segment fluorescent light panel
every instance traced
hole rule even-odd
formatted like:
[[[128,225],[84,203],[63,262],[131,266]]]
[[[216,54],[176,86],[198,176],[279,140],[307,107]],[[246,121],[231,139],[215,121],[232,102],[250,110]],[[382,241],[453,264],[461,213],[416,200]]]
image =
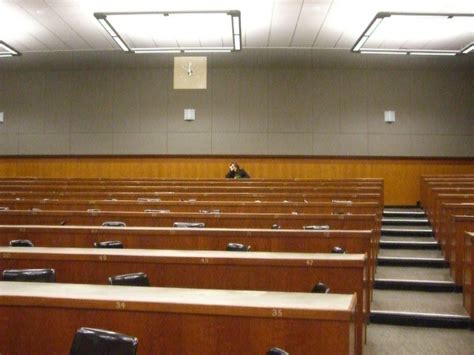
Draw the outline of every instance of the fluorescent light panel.
[[[400,54],[452,56],[458,54],[466,54],[474,50],[474,44],[462,44],[462,38],[467,38],[466,34],[471,33],[474,26],[474,14],[445,14],[380,12],[373,19],[355,43],[351,51],[366,54]],[[428,46],[437,40],[441,43],[449,43],[449,47],[443,50],[436,48],[428,48]],[[422,49],[412,47],[417,43]],[[463,48],[457,49],[456,46],[460,47],[461,43]]]
[[[178,12],[123,12],[95,13],[94,15],[110,36],[115,40],[122,50],[133,53],[168,53],[191,52],[222,52],[241,51],[242,45],[240,11],[201,11],[189,12],[182,11]]]
[[[463,54],[467,54],[473,51],[474,49],[474,43],[472,44],[471,44],[465,47],[462,51]]]
[[[439,52],[433,51],[434,52],[426,51],[412,51],[408,53],[411,55],[417,55],[421,56],[425,55],[432,56],[454,56],[458,53],[454,52],[445,52],[437,51]]]
[[[139,54],[150,54],[167,53],[181,53],[182,51],[178,49],[151,49],[139,50],[135,49],[134,52],[134,53]]]
[[[112,37],[120,47],[123,51],[128,52],[129,50],[129,49],[125,43],[120,37],[116,36]]]
[[[220,53],[228,53],[232,51],[231,49],[184,49],[183,51],[186,53],[209,53],[213,52]]]
[[[392,51],[366,50],[361,50],[360,53],[365,54],[380,54],[399,55],[406,55],[409,53],[405,51]]]
[[[19,56],[21,55],[21,53],[9,45],[5,42],[4,41],[0,41],[0,57],[4,57]]]
[[[116,37],[117,35],[113,29],[110,25],[105,19],[106,18],[104,18],[98,19],[99,22],[109,34],[110,35],[113,37]]]

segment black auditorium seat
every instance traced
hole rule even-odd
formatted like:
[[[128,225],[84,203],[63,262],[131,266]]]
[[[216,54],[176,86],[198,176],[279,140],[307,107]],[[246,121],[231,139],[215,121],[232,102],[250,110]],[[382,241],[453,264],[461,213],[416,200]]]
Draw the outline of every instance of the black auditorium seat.
[[[11,240],[9,243],[10,246],[13,247],[33,247],[34,245],[32,242],[32,241],[25,239],[19,239],[15,240]]]
[[[123,243],[120,241],[114,240],[116,241],[110,241],[94,242],[94,247],[97,248],[111,248],[122,249],[123,247]]]
[[[275,347],[274,347],[267,351],[266,355],[291,355],[288,352],[282,349]]]
[[[173,227],[178,228],[205,228],[205,223],[197,222],[174,222],[173,225]]]
[[[336,246],[332,249],[331,253],[338,254],[345,254],[346,252],[344,248],[337,246]]]
[[[135,337],[111,331],[106,330],[82,327],[83,328],[78,329],[74,337],[70,352],[70,355],[131,355],[135,355],[138,347],[138,339]]]
[[[303,226],[303,229],[308,230],[329,230],[330,228],[330,226],[328,225],[307,225]]]
[[[330,292],[330,288],[325,284],[321,282],[318,282],[313,288],[311,292],[314,293],[321,293],[323,294],[328,293]]]
[[[138,272],[140,273],[133,273],[113,276],[108,279],[109,280],[109,284],[113,285],[134,286],[150,286],[149,280],[146,274],[142,272]]]
[[[56,281],[55,269],[11,269],[9,270],[4,270],[2,274],[2,279],[5,281],[12,281],[35,282],[49,282],[51,283]]]
[[[121,221],[107,221],[102,223],[102,226],[107,227],[126,227],[126,223]]]
[[[226,251],[250,251],[251,247],[250,245],[246,245],[238,243],[229,243],[226,248]]]

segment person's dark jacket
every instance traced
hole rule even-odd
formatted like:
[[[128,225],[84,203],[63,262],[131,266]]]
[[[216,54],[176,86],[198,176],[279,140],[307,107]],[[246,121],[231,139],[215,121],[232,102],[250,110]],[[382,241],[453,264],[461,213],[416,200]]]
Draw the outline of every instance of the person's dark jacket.
[[[225,177],[227,178],[234,179],[246,178],[250,178],[250,175],[243,169],[239,168],[237,171],[229,170]]]

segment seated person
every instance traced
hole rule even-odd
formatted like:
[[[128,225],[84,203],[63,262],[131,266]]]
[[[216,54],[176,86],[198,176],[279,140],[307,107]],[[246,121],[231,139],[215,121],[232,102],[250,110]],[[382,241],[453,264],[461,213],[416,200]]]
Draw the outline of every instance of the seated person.
[[[238,164],[234,162],[230,164],[228,173],[226,174],[225,178],[237,179],[244,178],[250,178],[250,176],[244,169],[240,168]]]

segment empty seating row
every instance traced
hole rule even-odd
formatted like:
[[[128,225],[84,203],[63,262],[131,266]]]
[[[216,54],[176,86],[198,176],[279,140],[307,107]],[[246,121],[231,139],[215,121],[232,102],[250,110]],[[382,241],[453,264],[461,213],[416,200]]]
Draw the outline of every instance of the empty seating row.
[[[260,252],[242,253],[219,251],[183,251],[169,250],[66,248],[22,248],[0,247],[0,270],[11,269],[21,269],[50,268],[56,270],[56,279],[60,283],[105,284],[111,275],[144,272],[153,286],[172,287],[277,291],[294,292],[309,292],[321,281],[335,293],[348,294],[356,293],[358,301],[356,311],[356,342],[361,354],[365,324],[370,308],[367,256],[363,254],[320,254],[298,253],[264,253]]]
[[[110,329],[136,337],[140,342],[140,351],[144,354],[265,354],[271,347],[278,346],[293,354],[329,353],[348,354],[355,352],[354,326],[356,295],[351,295],[193,289],[64,284],[42,284],[18,282],[0,282],[0,311],[2,318],[0,325],[0,342],[3,352],[10,354],[64,354],[69,352],[71,345],[70,335],[85,324],[93,328]]]
[[[270,192],[248,193],[237,193],[207,192],[201,193],[151,192],[73,192],[35,191],[4,191],[0,190],[0,199],[9,199],[13,198],[19,200],[23,199],[66,200],[135,200],[148,202],[169,201],[191,202],[200,201],[230,201],[253,202],[293,202],[302,203],[321,202],[325,201],[330,202],[334,200],[350,201],[377,202],[383,206],[383,194],[379,193],[335,192],[297,193],[274,193]]]
[[[128,211],[151,212],[189,212],[212,213],[308,213],[328,213],[341,214],[345,213],[360,214],[377,214],[381,219],[383,207],[376,202],[366,202],[339,200],[335,200],[328,202],[265,202],[219,201],[175,201],[131,200],[104,200],[100,201],[78,200],[23,199],[19,200],[13,199],[0,199],[0,209],[23,210],[27,209],[46,210],[107,211]]]

